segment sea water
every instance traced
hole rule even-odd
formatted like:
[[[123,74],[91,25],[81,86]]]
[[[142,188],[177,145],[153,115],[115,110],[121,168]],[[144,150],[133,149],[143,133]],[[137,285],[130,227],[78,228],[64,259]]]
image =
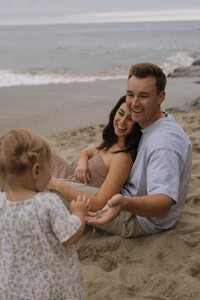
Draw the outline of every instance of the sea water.
[[[173,22],[149,22],[127,23],[81,24],[13,26],[0,26],[0,87],[6,86],[29,85],[40,85],[53,83],[90,82],[98,79],[103,80],[127,78],[128,71],[131,65],[140,62],[151,62],[157,64],[164,69],[167,75],[177,67],[191,65],[194,60],[200,56],[200,21],[175,21]]]

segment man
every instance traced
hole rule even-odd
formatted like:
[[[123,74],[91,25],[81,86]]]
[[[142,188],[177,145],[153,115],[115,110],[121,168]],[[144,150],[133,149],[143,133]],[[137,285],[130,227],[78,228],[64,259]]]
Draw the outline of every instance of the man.
[[[129,237],[154,233],[169,229],[175,224],[184,205],[186,198],[190,180],[192,165],[192,155],[191,142],[185,133],[172,116],[166,113],[161,111],[161,105],[165,98],[165,93],[166,77],[162,70],[156,65],[148,63],[141,63],[132,66],[128,77],[126,101],[131,113],[133,121],[139,123],[142,129],[142,136],[139,144],[137,156],[135,160],[129,177],[120,194],[116,195],[109,200],[106,207],[102,210],[100,215],[91,212],[86,219],[87,224],[97,226],[108,232],[120,235],[125,237]],[[96,194],[98,189],[83,185],[75,183],[70,188],[73,195],[76,196],[78,189],[80,194],[89,197]],[[69,190],[69,187],[59,183],[60,188],[55,189],[65,195],[64,190]],[[63,200],[67,206],[70,203],[64,199]]]
[[[107,231],[114,232],[127,237],[145,234],[150,234],[166,230],[172,227],[176,222],[185,202],[190,180],[192,165],[192,152],[190,140],[182,129],[177,123],[172,116],[166,113],[161,111],[161,105],[165,98],[165,92],[166,78],[162,70],[157,65],[146,63],[141,63],[133,66],[130,70],[127,86],[127,94],[126,101],[131,113],[133,121],[138,122],[142,129],[143,134],[139,145],[137,157],[135,161],[129,177],[125,185],[120,194],[116,195],[108,201],[107,210],[98,220],[92,212],[86,219],[88,224],[98,226]]]

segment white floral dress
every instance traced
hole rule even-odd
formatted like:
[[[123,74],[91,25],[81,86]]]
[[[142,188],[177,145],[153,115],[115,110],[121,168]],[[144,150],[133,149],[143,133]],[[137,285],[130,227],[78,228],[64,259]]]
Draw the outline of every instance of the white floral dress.
[[[81,225],[81,221],[77,216],[70,214],[58,196],[52,193],[38,193],[34,198],[19,202],[13,202],[6,199],[6,193],[2,192],[0,194],[0,300],[6,300],[31,299],[40,300],[81,300],[85,299],[82,274],[76,250],[74,245],[65,246],[61,244],[77,232]]]

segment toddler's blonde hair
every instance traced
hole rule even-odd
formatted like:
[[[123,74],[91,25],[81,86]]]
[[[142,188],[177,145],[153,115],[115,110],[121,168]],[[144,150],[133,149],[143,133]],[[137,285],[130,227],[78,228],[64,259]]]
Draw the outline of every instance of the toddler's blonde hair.
[[[0,181],[2,185],[6,183],[8,179],[14,176],[23,174],[27,169],[27,168],[32,166],[34,163],[38,162],[42,165],[44,161],[50,162],[51,158],[51,152],[50,147],[46,139],[35,133],[31,131],[24,129],[12,129],[5,135],[0,139]]]

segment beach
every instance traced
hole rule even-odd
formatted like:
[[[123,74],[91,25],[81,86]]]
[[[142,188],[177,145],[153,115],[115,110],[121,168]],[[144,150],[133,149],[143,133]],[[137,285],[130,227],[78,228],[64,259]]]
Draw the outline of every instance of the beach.
[[[167,76],[166,98],[162,106],[163,110],[170,112],[187,133],[193,145],[193,164],[191,182],[186,203],[178,221],[172,229],[158,234],[134,238],[124,238],[106,233],[98,229],[87,226],[83,235],[76,246],[83,271],[87,300],[200,300],[200,148],[200,47],[199,38],[200,20],[162,21],[83,24],[27,24],[1,26],[0,35],[1,42],[0,93],[0,137],[12,128],[26,128],[46,137],[53,151],[71,163],[78,154],[85,148],[100,142],[103,129],[108,120],[109,113],[119,98],[126,94],[127,76],[131,65],[140,62],[151,62],[160,66]],[[23,14],[22,5],[18,10]],[[159,10],[156,4],[156,15]],[[191,65],[196,61],[197,65]]]
[[[193,110],[192,103],[200,97],[198,78],[190,78],[168,78],[167,97],[163,109],[171,108],[172,113],[178,122],[188,134],[193,144],[193,166],[191,182],[186,204],[180,217],[174,228],[168,231],[154,235],[127,239],[105,233],[97,229],[87,228],[84,234],[78,243],[77,248],[83,271],[87,300],[119,300],[126,300],[130,299],[141,300],[177,300],[200,299],[200,190],[200,177],[199,173],[200,165],[200,110],[198,105]],[[118,98],[126,93],[126,80],[111,80],[88,83],[60,84],[56,85],[7,87],[0,89],[1,93],[1,135],[11,128],[18,127],[28,128],[46,136],[53,150],[71,163],[81,150],[88,146],[100,142],[102,130],[108,118],[108,113]],[[186,112],[176,112],[181,108],[187,107]]]
[[[92,124],[104,124],[108,119],[108,113],[120,97],[126,94],[126,79],[121,79],[117,80],[99,80],[92,82],[64,84],[56,84],[29,86],[23,86],[1,87],[0,90],[1,97],[0,98],[0,115],[1,119],[0,128],[0,136],[10,129],[15,128],[24,127],[46,136],[72,129],[91,125]],[[167,95],[163,105],[163,109],[179,106],[181,106],[199,97],[199,93],[200,85],[197,83],[199,78],[182,78],[168,78],[168,82],[166,91]]]

